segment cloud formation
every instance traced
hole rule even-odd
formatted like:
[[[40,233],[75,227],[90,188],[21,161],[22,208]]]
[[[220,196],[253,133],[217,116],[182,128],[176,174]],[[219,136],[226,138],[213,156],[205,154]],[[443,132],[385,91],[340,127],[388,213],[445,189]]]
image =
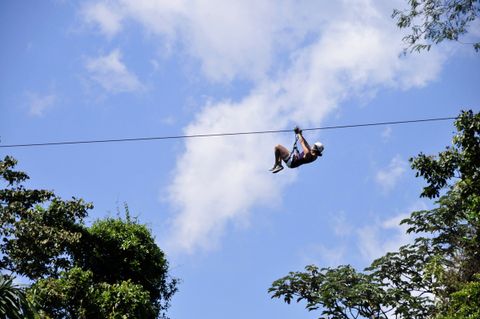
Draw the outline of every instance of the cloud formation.
[[[321,6],[315,1],[272,0],[227,2],[223,1],[191,0],[162,1],[144,0],[139,1],[119,0],[108,2],[113,15],[118,17],[117,21],[133,21],[142,25],[147,33],[158,36],[160,42],[187,53],[198,62],[205,77],[212,81],[227,81],[239,78],[250,80],[253,86],[249,94],[236,102],[227,100],[210,102],[201,109],[194,120],[184,130],[185,134],[229,132],[285,128],[297,123],[307,126],[318,125],[338,108],[343,101],[360,96],[373,96],[377,90],[385,87],[403,89],[425,85],[437,76],[444,58],[433,51],[427,56],[401,56],[402,36],[390,18],[391,8],[382,2],[369,0],[335,1]],[[252,207],[281,201],[281,193],[295,178],[295,172],[282,172],[282,179],[268,173],[268,165],[273,164],[273,146],[279,142],[290,143],[277,136],[264,136],[260,139],[256,136],[229,137],[200,140],[186,140],[184,150],[178,157],[173,179],[168,189],[168,198],[175,210],[169,235],[169,246],[171,250],[193,252],[199,249],[210,249],[218,244],[226,228],[237,223],[248,223]],[[101,26],[108,24],[105,15],[95,14],[95,2],[91,2],[89,20]],[[120,26],[111,28],[112,33],[123,30]],[[388,177],[379,177],[382,182],[388,184]]]
[[[340,9],[339,4],[323,4],[325,10],[317,11],[314,15],[310,14],[315,7],[314,2],[306,1],[247,0],[241,1],[206,0],[174,0],[169,1],[147,0],[119,0],[115,1],[95,1],[87,3],[81,11],[85,22],[96,27],[100,32],[108,37],[112,37],[123,30],[122,23],[133,21],[143,26],[147,33],[158,36],[161,43],[160,47],[178,47],[199,63],[206,77],[214,81],[227,81],[237,78],[253,80],[263,79],[272,68],[276,54],[289,52],[304,40],[305,35],[318,25],[320,19]]]
[[[57,96],[54,94],[50,94],[42,95],[32,92],[27,92],[27,96],[29,109],[29,115],[34,116],[40,117],[44,115],[47,110],[52,108],[55,104],[57,100]]]
[[[412,212],[427,209],[426,203],[420,201],[413,204],[407,209],[405,213],[401,213],[395,216],[385,220],[377,220],[359,229],[356,234],[357,239],[356,241],[361,254],[366,262],[370,262],[384,255],[388,252],[396,251],[402,246],[412,242],[414,238],[414,234],[407,234],[406,231],[409,225],[400,225],[401,221],[409,216]]]
[[[383,190],[387,192],[392,190],[403,175],[406,171],[408,167],[408,163],[404,160],[397,154],[391,161],[388,167],[384,169],[378,171],[375,177],[376,182],[381,186]]]
[[[101,33],[109,37],[116,35],[122,28],[121,22],[122,18],[121,14],[119,14],[111,7],[106,3],[98,2],[100,3],[91,3],[83,7],[81,14],[87,23],[97,25]]]
[[[383,218],[376,216],[372,216],[368,221],[356,225],[346,219],[343,211],[331,215],[328,221],[330,230],[332,229],[334,238],[333,245],[327,246],[323,244],[313,244],[301,250],[301,255],[307,264],[321,264],[327,266],[335,266],[352,262],[352,256],[359,255],[361,262],[367,264],[389,252],[397,251],[401,246],[414,242],[415,234],[407,234],[408,225],[400,225],[402,220],[409,217],[412,212],[428,209],[428,206],[422,201],[416,201],[400,212],[388,218]],[[347,247],[356,247],[356,252],[347,249]]]
[[[109,54],[95,58],[89,58],[85,65],[91,79],[98,84],[109,93],[134,92],[143,89],[143,86],[135,74],[129,71],[126,66],[121,60],[122,56],[120,50],[116,49]]]

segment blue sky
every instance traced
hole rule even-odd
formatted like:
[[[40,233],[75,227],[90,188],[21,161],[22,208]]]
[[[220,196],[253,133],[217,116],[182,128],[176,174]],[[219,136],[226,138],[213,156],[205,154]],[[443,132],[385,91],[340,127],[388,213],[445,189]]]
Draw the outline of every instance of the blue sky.
[[[422,54],[401,55],[403,34],[390,17],[393,9],[405,7],[404,1],[273,1],[140,0],[83,1],[53,0],[49,1],[3,1],[0,5],[0,78],[0,143],[9,144],[286,129],[294,126],[313,127],[454,116],[463,108],[479,109],[480,58],[469,45],[444,44]],[[430,123],[306,132],[307,141],[321,140],[325,145],[325,155],[315,163],[274,175],[268,172],[273,163],[274,144],[292,145],[294,133],[142,142],[0,149],[1,156],[11,155],[19,160],[19,168],[29,173],[31,187],[51,189],[64,198],[80,197],[95,204],[88,221],[116,215],[126,201],[131,212],[150,227],[161,247],[167,252],[173,276],[183,279],[169,313],[172,318],[315,318],[300,305],[287,305],[278,300],[270,300],[267,290],[272,281],[312,263],[326,267],[349,263],[361,269],[373,259],[410,241],[397,222],[413,210],[431,207],[432,203],[417,197],[423,184],[409,167],[407,159],[421,152],[433,154],[450,144],[454,129],[452,121]],[[476,22],[464,42],[479,38],[480,28]]]

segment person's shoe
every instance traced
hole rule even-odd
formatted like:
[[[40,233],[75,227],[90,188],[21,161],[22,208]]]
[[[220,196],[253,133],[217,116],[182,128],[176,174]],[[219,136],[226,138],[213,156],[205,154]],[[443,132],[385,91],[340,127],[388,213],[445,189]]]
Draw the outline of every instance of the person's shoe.
[[[275,167],[271,169],[272,173],[277,173],[282,170],[283,170],[284,167],[281,165],[276,165]]]
[[[272,171],[276,169],[278,165],[279,166],[282,166],[281,163],[277,164],[275,163],[273,167],[268,170],[271,171]]]

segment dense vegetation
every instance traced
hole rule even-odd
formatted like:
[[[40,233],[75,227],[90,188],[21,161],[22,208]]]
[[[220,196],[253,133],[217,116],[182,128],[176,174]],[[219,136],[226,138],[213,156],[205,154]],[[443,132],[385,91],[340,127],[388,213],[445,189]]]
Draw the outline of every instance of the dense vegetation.
[[[5,186],[0,191],[0,247],[1,255],[0,266],[2,273],[12,274],[2,277],[8,289],[0,290],[0,314],[5,315],[10,310],[9,318],[14,318],[13,312],[20,318],[28,317],[45,318],[156,318],[165,316],[171,298],[177,289],[177,281],[168,275],[168,263],[163,253],[146,227],[131,219],[127,209],[126,219],[110,218],[96,221],[88,228],[83,222],[93,205],[81,199],[64,200],[47,190],[28,189],[23,185],[29,177],[26,173],[15,170],[16,160],[7,156],[0,163],[0,178]],[[32,283],[26,290],[15,286],[11,281],[14,275],[28,278]]]
[[[397,20],[397,27],[407,29],[410,31],[404,38],[409,48],[416,51],[429,50],[433,44],[437,44],[446,40],[463,43],[461,37],[467,33],[475,20],[480,16],[480,2],[477,0],[408,0],[409,5],[408,9],[395,9],[392,16]],[[480,42],[469,43],[477,52],[480,51]]]
[[[419,196],[436,200],[436,207],[431,210],[416,211],[400,223],[410,226],[406,232],[418,235],[413,243],[403,246],[397,252],[390,252],[375,261],[361,273],[349,266],[341,266],[334,268],[319,268],[313,265],[307,266],[303,272],[293,272],[274,282],[269,290],[273,298],[283,298],[286,302],[306,300],[308,310],[320,310],[323,318],[356,318],[360,317],[384,319],[391,318],[436,318],[440,319],[467,318],[479,318],[480,310],[480,113],[462,112],[456,121],[457,134],[453,138],[453,145],[436,156],[419,155],[411,160],[412,167],[427,183]]]

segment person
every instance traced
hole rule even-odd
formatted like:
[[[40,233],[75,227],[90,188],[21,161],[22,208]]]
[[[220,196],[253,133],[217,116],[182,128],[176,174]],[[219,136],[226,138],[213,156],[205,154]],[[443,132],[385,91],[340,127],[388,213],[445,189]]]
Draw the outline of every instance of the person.
[[[322,155],[324,148],[323,144],[319,142],[315,142],[311,148],[308,143],[303,136],[301,131],[297,126],[294,130],[296,136],[296,140],[294,146],[294,150],[291,152],[285,147],[283,145],[279,145],[275,146],[274,150],[275,154],[275,165],[269,170],[273,173],[277,173],[283,169],[282,161],[290,168],[295,168],[308,163],[315,161],[318,157]],[[302,148],[302,152],[298,153],[296,145],[297,141],[299,141]]]

